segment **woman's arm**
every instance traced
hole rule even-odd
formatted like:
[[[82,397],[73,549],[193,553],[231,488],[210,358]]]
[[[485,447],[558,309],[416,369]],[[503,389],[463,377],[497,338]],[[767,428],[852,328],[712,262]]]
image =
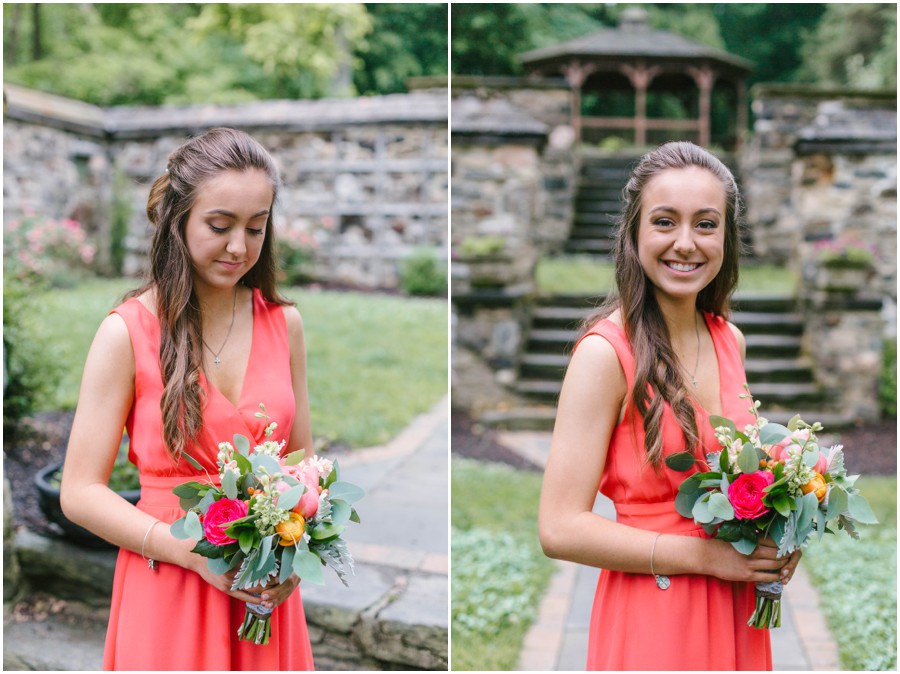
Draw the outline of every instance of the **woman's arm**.
[[[170,525],[163,521],[149,529],[157,520],[151,515],[137,509],[109,488],[108,481],[121,439],[122,431],[134,398],[135,362],[127,327],[120,316],[111,313],[102,323],[94,339],[85,364],[78,404],[69,440],[61,485],[61,505],[66,517],[116,545],[161,562],[175,564],[194,571],[220,590],[245,601],[260,603],[259,599],[246,592],[230,591],[230,577],[212,575],[204,558],[191,552],[195,541],[175,539],[169,532]]]
[[[567,371],[559,400],[556,423],[542,489],[539,516],[539,535],[544,551],[548,556],[613,570],[637,573],[650,573],[650,553],[658,532],[647,531],[616,523],[592,512],[611,437],[627,394],[625,376],[612,345],[600,336],[587,336],[574,353]],[[788,560],[775,560],[776,549],[762,544],[752,556],[741,555],[729,544],[722,541],[675,535],[664,535],[655,543],[653,568],[656,573],[671,575],[687,573],[713,575],[727,580],[766,581],[773,579],[763,569],[781,569]]]
[[[296,308],[291,306],[284,306],[284,312],[290,345],[290,354],[291,376],[296,408],[292,430],[287,449],[288,453],[301,449],[305,449],[308,457],[314,453],[313,437],[311,429],[307,381],[306,350],[302,318]]]

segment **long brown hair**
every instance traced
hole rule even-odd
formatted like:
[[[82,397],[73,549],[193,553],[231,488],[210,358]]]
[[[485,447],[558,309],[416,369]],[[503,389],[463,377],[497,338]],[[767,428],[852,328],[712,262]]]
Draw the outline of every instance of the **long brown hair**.
[[[293,304],[277,294],[275,278],[276,268],[273,211],[280,181],[273,160],[264,147],[243,132],[226,128],[215,128],[184,143],[171,154],[165,172],[156,179],[151,188],[146,210],[148,218],[155,228],[149,254],[148,279],[144,286],[129,293],[126,297],[133,297],[151,289],[156,290],[156,311],[161,328],[160,367],[164,389],[161,399],[164,441],[168,452],[176,462],[189,443],[198,436],[202,423],[202,389],[198,380],[202,363],[202,325],[199,304],[193,285],[193,267],[185,239],[186,223],[199,191],[206,182],[223,171],[260,169],[267,175],[273,189],[273,207],[268,216],[259,259],[240,281],[246,286],[259,289],[266,300],[279,304]]]
[[[658,470],[662,461],[662,415],[665,402],[670,405],[683,434],[687,447],[692,449],[700,442],[694,407],[688,395],[665,320],[656,298],[653,285],[647,277],[639,260],[637,244],[643,190],[651,178],[668,169],[703,168],[720,180],[725,191],[724,261],[719,273],[697,296],[696,309],[727,318],[730,314],[730,297],[737,284],[741,242],[740,235],[742,203],[736,182],[730,170],[711,153],[690,142],[672,142],[663,145],[640,159],[623,191],[623,208],[618,220],[614,251],[616,293],[611,294],[599,309],[586,319],[582,327],[582,335],[597,321],[620,309],[626,335],[635,358],[634,386],[629,404],[643,419],[647,461]]]

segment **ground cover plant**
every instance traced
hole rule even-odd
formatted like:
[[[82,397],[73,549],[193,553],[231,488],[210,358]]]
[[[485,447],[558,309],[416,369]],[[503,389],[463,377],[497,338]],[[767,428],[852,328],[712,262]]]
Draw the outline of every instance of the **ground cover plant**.
[[[516,670],[525,633],[536,617],[538,606],[554,570],[554,563],[543,555],[537,538],[537,514],[541,480],[540,473],[522,471],[500,464],[455,458],[452,462],[452,595],[451,599],[452,665],[454,670]]]
[[[821,543],[805,550],[802,562],[819,594],[819,602],[832,634],[838,645],[842,668],[850,670],[884,671],[897,669],[897,597],[896,593],[897,555],[897,478],[893,476],[866,476],[858,481],[879,521],[878,525],[860,527],[860,536],[866,552],[860,555],[860,543],[845,536],[826,536]]]
[[[360,448],[380,444],[392,438],[417,415],[430,409],[447,391],[447,306],[445,300],[405,298],[380,294],[347,293],[289,288],[283,292],[296,303],[303,317],[308,351],[308,379],[314,435]],[[36,299],[41,311],[35,318],[35,327],[53,346],[53,356],[64,367],[60,387],[40,402],[39,410],[75,409],[85,357],[98,325],[126,290],[135,286],[134,280],[92,280],[71,289],[48,291]]]

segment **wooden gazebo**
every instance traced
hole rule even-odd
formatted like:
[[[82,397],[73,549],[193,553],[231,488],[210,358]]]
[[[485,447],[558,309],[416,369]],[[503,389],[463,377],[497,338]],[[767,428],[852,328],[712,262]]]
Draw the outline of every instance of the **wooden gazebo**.
[[[573,90],[573,124],[579,140],[587,135],[624,134],[636,145],[675,138],[687,138],[707,147],[712,141],[712,98],[714,92],[725,91],[734,126],[720,136],[729,150],[739,149],[747,126],[746,77],[752,69],[752,63],[734,55],[696,43],[673,33],[648,29],[646,10],[638,7],[623,10],[618,28],[603,30],[569,41],[518,55],[528,75],[534,77],[564,76]],[[665,105],[659,104],[648,110],[648,96],[670,94],[669,100],[681,103],[681,114],[674,117]]]

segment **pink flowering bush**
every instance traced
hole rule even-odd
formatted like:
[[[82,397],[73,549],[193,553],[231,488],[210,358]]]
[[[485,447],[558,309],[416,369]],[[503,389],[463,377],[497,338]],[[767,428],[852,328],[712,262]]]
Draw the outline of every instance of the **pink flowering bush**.
[[[314,264],[318,242],[313,233],[303,228],[291,225],[286,225],[278,231],[277,251],[278,261],[278,282],[290,285],[301,285],[315,281]]]
[[[15,276],[24,280],[37,281],[55,287],[65,287],[73,285],[77,280],[91,273],[96,252],[96,248],[79,222],[71,219],[56,220],[44,218],[32,212],[21,217],[6,221],[4,228],[4,265]]]

